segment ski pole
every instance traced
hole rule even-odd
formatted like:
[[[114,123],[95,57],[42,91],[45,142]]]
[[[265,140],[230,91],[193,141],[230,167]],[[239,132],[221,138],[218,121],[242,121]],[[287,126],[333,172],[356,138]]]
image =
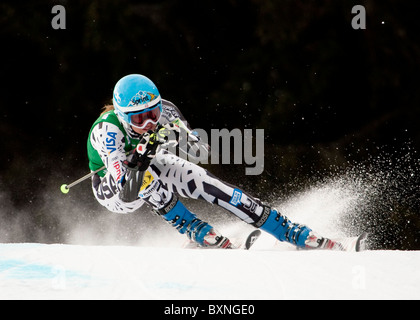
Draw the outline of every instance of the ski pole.
[[[198,142],[199,140],[199,138],[195,135],[194,135],[193,131],[189,129],[185,123],[179,118],[177,118],[171,122],[176,125],[182,129],[187,133],[189,138],[194,142]]]
[[[89,173],[77,180],[67,185],[68,184],[65,184],[61,185],[60,189],[63,194],[67,194],[70,190],[70,188],[91,177],[95,174],[105,169],[106,167],[104,166],[94,171]]]

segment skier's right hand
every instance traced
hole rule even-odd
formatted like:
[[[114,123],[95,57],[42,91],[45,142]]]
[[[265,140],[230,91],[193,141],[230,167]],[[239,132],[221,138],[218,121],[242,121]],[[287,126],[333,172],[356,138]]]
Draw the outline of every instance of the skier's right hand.
[[[146,171],[150,164],[151,160],[155,157],[157,148],[159,144],[153,137],[154,133],[148,132],[144,134],[134,150],[133,150],[131,155],[123,163],[124,167],[130,170],[137,171]]]

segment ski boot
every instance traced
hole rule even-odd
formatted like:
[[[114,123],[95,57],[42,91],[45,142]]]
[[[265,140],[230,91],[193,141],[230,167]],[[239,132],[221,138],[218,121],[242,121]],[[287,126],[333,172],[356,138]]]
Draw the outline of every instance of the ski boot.
[[[182,234],[186,234],[191,241],[201,247],[208,248],[217,248],[228,249],[233,248],[233,246],[229,239],[223,236],[210,225],[208,223],[197,218],[195,214],[189,211],[174,194],[173,197],[169,203],[165,207],[155,211]]]
[[[272,209],[266,206],[260,220],[254,225],[257,227],[273,235],[274,237],[283,242],[288,242],[294,245],[299,249],[327,249],[340,250],[340,243],[319,236],[309,228],[306,226],[301,224],[293,223],[285,216],[279,213],[276,209]]]
[[[258,222],[254,223],[255,226],[271,234],[280,241],[285,241],[295,245],[299,249],[322,249],[344,251],[363,251],[365,248],[365,240],[367,235],[363,234],[357,237],[352,237],[337,239],[331,239],[320,236],[305,225],[293,223],[286,217],[282,215],[275,209],[270,209],[269,207],[265,207],[262,216]]]
[[[293,223],[286,217],[280,214],[276,209],[272,209],[268,207],[265,207],[261,216],[260,220],[255,223],[254,222],[254,226],[263,230],[273,235],[274,237],[283,242],[285,241],[297,246],[297,247],[302,248],[310,247],[317,244],[317,239],[311,239],[310,235],[312,231],[311,229],[304,225]]]

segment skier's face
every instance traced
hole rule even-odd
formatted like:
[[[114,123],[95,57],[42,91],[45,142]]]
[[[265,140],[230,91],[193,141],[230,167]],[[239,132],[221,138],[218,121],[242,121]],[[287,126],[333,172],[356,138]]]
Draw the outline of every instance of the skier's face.
[[[150,123],[149,123],[145,126],[146,127],[142,129],[132,126],[131,127],[135,132],[139,134],[143,134],[150,130],[155,131],[156,127],[156,124]]]

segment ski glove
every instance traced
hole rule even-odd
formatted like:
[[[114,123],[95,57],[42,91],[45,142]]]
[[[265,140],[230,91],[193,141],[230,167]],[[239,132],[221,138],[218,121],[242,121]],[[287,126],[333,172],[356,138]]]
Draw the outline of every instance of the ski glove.
[[[159,143],[164,145],[164,147],[168,147],[172,146],[174,147],[179,144],[180,134],[181,130],[179,126],[173,123],[169,123],[162,125],[162,127],[156,132],[156,136],[159,142]]]
[[[129,158],[123,162],[123,166],[126,168],[125,181],[123,182],[123,186],[120,193],[120,199],[125,202],[131,202],[137,199],[143,180],[145,172],[149,166],[151,161],[155,158],[157,149],[159,145],[166,143],[169,141],[172,132],[179,132],[179,127],[172,124],[166,124],[168,125],[160,126],[156,132],[150,131],[144,134]]]
[[[137,199],[143,180],[145,172],[149,166],[151,161],[155,156],[159,142],[154,132],[146,132],[143,136],[129,158],[123,162],[123,165],[126,169],[125,179],[123,182],[123,186],[119,195],[121,200],[125,202],[131,202]]]

